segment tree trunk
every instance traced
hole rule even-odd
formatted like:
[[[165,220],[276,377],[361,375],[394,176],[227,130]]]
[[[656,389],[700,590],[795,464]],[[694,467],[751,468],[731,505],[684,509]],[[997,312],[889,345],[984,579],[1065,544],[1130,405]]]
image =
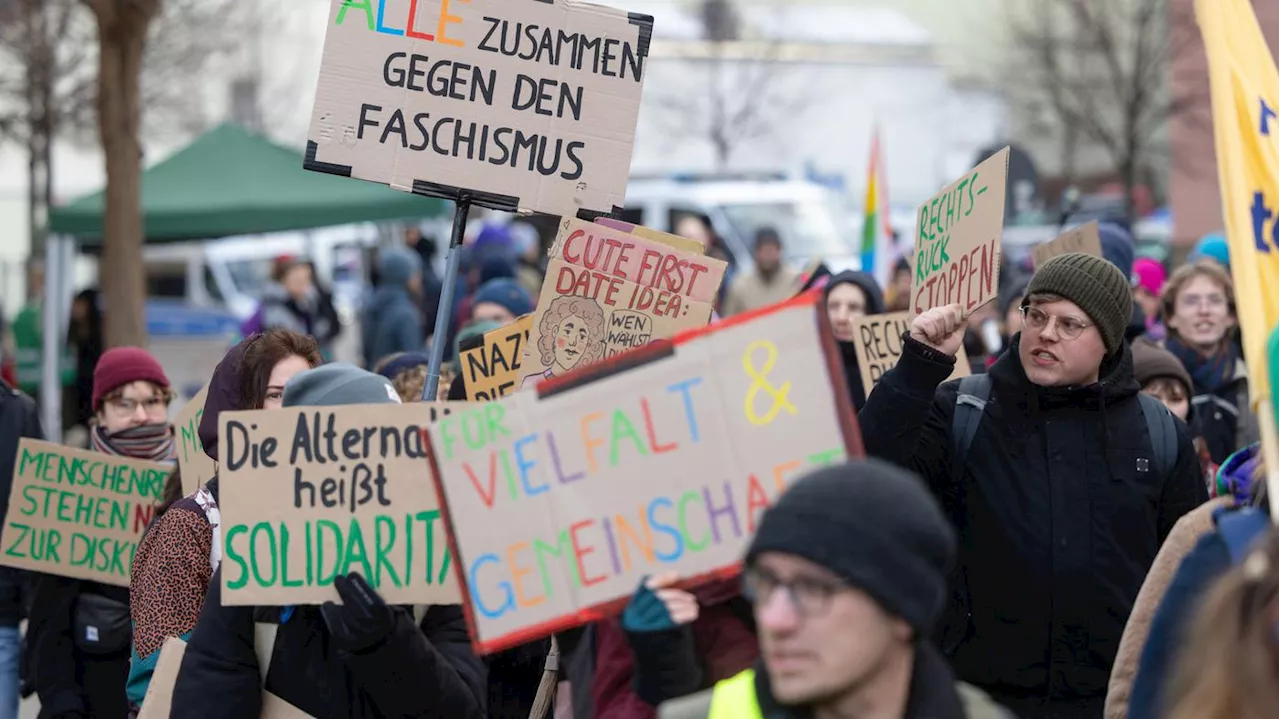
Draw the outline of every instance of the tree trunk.
[[[99,52],[99,83],[97,105],[101,142],[105,157],[107,182],[103,226],[103,251],[100,269],[101,287],[109,311],[105,316],[105,342],[108,347],[146,344],[145,287],[142,259],[143,227],[140,192],[141,170],[139,76],[148,26],[155,3],[112,0],[97,0],[93,6],[98,18]]]

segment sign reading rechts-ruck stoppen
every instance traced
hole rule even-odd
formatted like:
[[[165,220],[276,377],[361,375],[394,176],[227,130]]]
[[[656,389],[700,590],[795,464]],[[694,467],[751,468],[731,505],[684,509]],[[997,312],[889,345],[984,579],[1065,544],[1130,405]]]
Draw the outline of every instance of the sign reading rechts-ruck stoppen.
[[[448,198],[470,197],[473,202],[496,209],[573,216],[580,210],[609,212],[623,203],[652,29],[652,17],[573,0],[332,0],[322,64],[308,138],[305,168],[382,183],[406,191]]]
[[[985,160],[958,180],[950,184],[919,208],[917,215],[910,311],[913,316],[935,307],[959,303],[966,314],[998,296],[1001,242],[1004,219],[1009,150],[1008,146]]]
[[[387,602],[404,604],[456,604],[460,595],[453,577],[434,487],[425,470],[424,428],[468,403],[412,403],[292,408],[220,414],[219,507],[221,514],[223,602],[234,605],[316,604],[339,599],[332,583],[335,575],[359,572]]]
[[[645,575],[670,569],[690,583],[735,572],[762,513],[794,479],[815,468],[863,453],[838,353],[815,293],[662,340],[493,402],[471,405],[430,428],[430,457],[445,512],[473,642],[481,653],[496,651],[618,611]]]
[[[19,443],[9,504],[0,541],[0,565],[128,587],[137,544],[151,519],[173,466],[83,450],[25,438]]]

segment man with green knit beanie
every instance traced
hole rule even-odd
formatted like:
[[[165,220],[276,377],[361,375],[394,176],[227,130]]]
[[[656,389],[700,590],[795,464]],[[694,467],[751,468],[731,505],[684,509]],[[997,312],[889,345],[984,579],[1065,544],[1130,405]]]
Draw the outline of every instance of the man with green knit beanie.
[[[867,452],[923,475],[949,516],[960,539],[957,571],[951,576],[951,597],[935,638],[962,680],[978,686],[1022,717],[1101,718],[1111,668],[1127,618],[1155,554],[1177,519],[1208,498],[1187,427],[1151,398],[1141,396],[1124,330],[1133,311],[1129,280],[1107,259],[1073,252],[1050,259],[1038,268],[1021,303],[1022,330],[986,374],[948,382],[967,322],[960,304],[929,309],[913,318],[898,364],[883,376],[858,416]]]

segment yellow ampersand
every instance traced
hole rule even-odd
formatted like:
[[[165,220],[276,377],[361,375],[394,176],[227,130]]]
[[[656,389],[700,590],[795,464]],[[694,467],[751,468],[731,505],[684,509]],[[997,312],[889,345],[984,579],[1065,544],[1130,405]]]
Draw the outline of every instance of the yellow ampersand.
[[[744,402],[744,410],[747,420],[757,426],[767,425],[773,421],[783,409],[794,416],[798,410],[787,398],[791,385],[790,381],[784,382],[776,389],[766,376],[773,370],[777,357],[777,347],[772,341],[760,340],[749,345],[742,356],[743,369],[753,380],[747,392]],[[773,403],[762,416],[755,411],[756,396],[761,390],[773,398]],[[757,349],[765,349],[766,356],[762,366],[759,370],[754,366],[752,358]]]

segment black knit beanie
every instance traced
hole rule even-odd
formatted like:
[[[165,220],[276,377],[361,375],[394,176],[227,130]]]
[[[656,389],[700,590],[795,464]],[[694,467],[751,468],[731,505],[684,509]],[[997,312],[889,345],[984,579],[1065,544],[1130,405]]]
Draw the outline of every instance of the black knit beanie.
[[[1107,259],[1084,253],[1068,253],[1050,259],[1037,269],[1028,286],[1022,306],[1029,304],[1029,298],[1037,294],[1053,294],[1070,301],[1079,306],[1097,326],[1109,355],[1113,355],[1120,348],[1124,338],[1124,332],[1132,314],[1132,291],[1128,278]]]
[[[796,481],[764,515],[745,557],[748,567],[764,552],[778,552],[802,557],[836,574],[848,584],[869,594],[888,612],[905,620],[915,631],[917,637],[928,637],[941,614],[947,594],[947,576],[956,555],[955,536],[939,505],[917,475],[878,460],[856,460],[845,464],[822,468]]]

